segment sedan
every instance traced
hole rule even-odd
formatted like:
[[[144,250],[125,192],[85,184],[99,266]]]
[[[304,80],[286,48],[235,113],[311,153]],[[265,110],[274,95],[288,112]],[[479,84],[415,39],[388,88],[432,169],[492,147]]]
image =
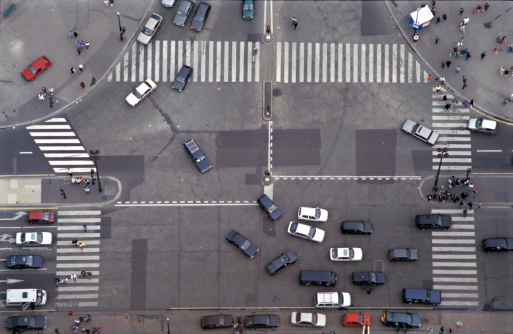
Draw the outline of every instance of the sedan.
[[[242,15],[243,19],[253,19],[254,17],[255,12],[254,5],[254,0],[243,0],[243,2]]]
[[[37,269],[42,267],[43,260],[41,256],[33,255],[35,256],[29,255],[10,255],[12,256],[7,256],[6,261],[6,267],[10,269]]]
[[[250,258],[252,258],[257,254],[259,250],[257,247],[244,237],[234,230],[233,230],[227,235],[226,239],[230,244],[240,251],[245,255]]]
[[[363,234],[365,235],[372,234],[372,223],[365,221],[343,221],[341,224],[341,232],[344,234]]]
[[[266,265],[266,268],[270,275],[275,275],[289,265],[294,264],[298,259],[298,258],[295,252],[291,250],[288,250],[288,251],[284,253]]]
[[[439,137],[439,135],[437,132],[433,131],[426,127],[421,125],[418,123],[411,120],[407,119],[402,127],[402,131],[411,135],[429,144],[434,145]]]
[[[292,325],[298,326],[319,327],[326,327],[326,315],[317,313],[292,312],[291,317],[291,321]]]
[[[270,219],[274,221],[281,217],[282,216],[282,212],[268,196],[264,194],[264,195],[260,197],[257,201],[262,210],[268,214],[269,218]]]
[[[331,261],[358,261],[362,260],[363,255],[362,250],[361,248],[353,248],[349,247],[347,248],[331,248],[330,251],[330,257]]]
[[[172,88],[173,90],[181,92],[185,87],[193,70],[192,68],[186,65],[183,65],[176,77],[174,83],[173,81]]]
[[[306,239],[314,242],[321,243],[323,242],[325,235],[325,231],[321,229],[300,223],[298,223],[291,221],[289,224],[288,231],[287,231],[290,235]]]
[[[342,315],[342,325],[345,327],[357,327],[370,326],[370,315],[365,313],[347,313]]]
[[[20,332],[30,329],[39,329],[44,330],[47,326],[47,317],[40,315],[24,315],[22,316],[13,316],[7,318],[6,325],[7,329],[13,330],[13,333]]]
[[[391,327],[396,327],[398,332],[402,328],[406,332],[410,328],[418,328],[422,326],[422,320],[420,315],[416,313],[404,312],[397,312],[385,311],[381,319],[382,323],[386,326]]]
[[[28,223],[31,224],[53,224],[55,220],[55,212],[53,211],[49,211],[40,210],[36,211],[29,211],[28,216]]]
[[[482,243],[483,243],[483,249],[486,251],[508,251],[513,250],[513,238],[493,238],[491,239],[484,239]]]
[[[328,218],[328,211],[324,209],[307,207],[300,207],[298,211],[298,219],[303,220],[317,222],[326,222]]]
[[[417,249],[390,249],[388,253],[388,259],[391,261],[414,261],[418,260]]]
[[[362,286],[363,289],[366,289],[369,295],[375,287],[375,286],[379,285],[383,285],[385,282],[385,274],[382,272],[353,272],[352,276],[354,285]]]
[[[162,22],[163,18],[159,15],[155,13],[153,13],[148,20],[139,34],[136,40],[142,44],[146,45],[149,43],[156,33]]]
[[[244,326],[247,328],[275,328],[279,326],[279,318],[277,315],[271,314],[264,314],[262,315],[254,315],[246,316],[244,319]]]
[[[147,79],[131,92],[126,98],[126,102],[133,107],[137,105],[146,97],[154,91],[157,87],[157,86],[151,79]]]
[[[201,2],[198,7],[192,21],[191,25],[191,29],[197,31],[197,32],[201,32],[204,26],[209,14],[211,7],[211,5],[205,2]]]
[[[169,8],[173,7],[174,6],[175,0],[162,0],[162,6]]]
[[[481,118],[478,118],[474,119],[470,119],[468,125],[468,129],[472,130],[471,131],[483,133],[491,135],[495,135],[497,130],[497,122],[492,120],[489,120]]]
[[[187,18],[193,7],[196,1],[197,0],[181,0],[180,4],[177,10],[177,12],[174,18],[173,23],[178,26],[184,26],[186,22]]]
[[[231,315],[223,314],[219,314],[221,315],[217,315],[203,316],[201,318],[201,325],[202,329],[208,329],[225,328],[229,328],[233,327],[234,321],[233,322],[233,317]]]
[[[417,215],[415,220],[416,222],[416,226],[421,229],[449,229],[452,225],[452,221],[451,216],[447,215],[433,214],[435,215]]]
[[[24,246],[46,246],[52,244],[52,234],[49,232],[18,232],[16,235],[16,244]]]
[[[27,81],[31,81],[33,80],[43,72],[47,70],[52,64],[52,63],[47,57],[43,55],[26,68],[22,73],[22,75]]]

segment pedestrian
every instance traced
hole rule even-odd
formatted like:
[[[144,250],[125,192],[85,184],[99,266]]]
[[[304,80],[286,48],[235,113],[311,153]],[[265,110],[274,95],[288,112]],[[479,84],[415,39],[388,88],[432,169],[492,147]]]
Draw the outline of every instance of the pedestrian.
[[[468,17],[465,17],[462,22],[463,22],[464,25],[468,24],[470,20]]]
[[[76,244],[80,247],[80,248],[82,251],[84,246],[85,248],[85,243],[80,243],[82,242]]]
[[[63,187],[60,188],[61,195],[62,195],[65,200],[66,198],[65,188]]]
[[[67,284],[68,279],[69,278],[66,277],[62,278],[62,280],[63,284]]]
[[[87,231],[88,226],[84,224],[83,227],[84,232],[86,233]]]
[[[440,17],[437,17],[436,22],[436,24],[440,23]]]
[[[477,12],[480,13],[481,12],[482,14],[483,10],[480,4],[476,7]],[[443,334],[443,332],[441,333]]]
[[[443,85],[445,84],[445,77],[441,76],[443,77],[440,77],[440,84]]]
[[[92,273],[91,272],[87,272],[87,275],[90,280],[92,279]]]
[[[503,42],[505,42],[507,38],[506,36],[503,36],[502,39]]]
[[[505,69],[502,65],[501,68],[499,70],[499,74],[502,75],[504,74],[505,70]]]
[[[71,74],[74,74],[75,72],[75,70],[73,66],[70,68]]]
[[[82,64],[79,64],[79,74],[83,72],[84,68]]]
[[[433,79],[432,75],[430,75],[427,77],[427,81],[429,82]]]
[[[472,210],[473,204],[472,202],[469,202],[467,203],[469,207],[469,210]]]
[[[460,196],[461,196],[462,200],[463,200],[467,199],[465,198],[468,197],[468,193],[466,193],[462,192]]]
[[[468,210],[466,209],[464,209],[463,212],[464,217],[466,217],[468,212]]]
[[[493,54],[497,55],[497,48],[494,48],[493,50]],[[508,48],[508,50],[509,50],[509,49]]]
[[[508,47],[508,54],[511,54],[513,51],[513,44],[510,43]]]
[[[90,334],[90,330],[88,329],[86,329],[86,334]]]
[[[489,7],[489,5],[487,1],[484,6],[485,11],[487,11],[487,10]],[[452,329],[451,330],[452,332]]]
[[[449,333],[452,333],[453,331],[453,329],[451,327],[449,330]],[[486,6],[486,5],[485,4],[485,6]]]
[[[466,83],[467,82],[467,78],[464,74],[464,76],[462,76],[463,83]]]
[[[460,28],[460,30],[464,35],[465,33],[466,26],[465,25],[461,25]]]
[[[85,321],[88,322],[92,319],[91,315],[89,314],[87,314]]]
[[[72,274],[71,277],[74,281],[76,284],[77,280],[77,275],[76,274]]]
[[[433,329],[430,327],[428,327],[427,330],[428,334],[432,334],[433,333]]]
[[[427,197],[428,202],[431,201],[432,197],[432,195],[428,194]]]
[[[38,97],[40,101],[44,101],[45,99],[44,94],[43,93],[39,93]]]
[[[446,66],[449,68],[452,63],[449,59],[447,62],[446,60]]]
[[[114,4],[114,0],[110,0],[111,8]]]
[[[77,326],[80,322],[80,320],[79,319],[75,319],[75,321],[74,321]]]
[[[49,90],[49,94],[52,95],[53,95],[54,91],[54,88],[50,88]]]
[[[71,317],[74,313],[74,311],[70,310],[69,309],[68,313]]]
[[[294,28],[295,31],[298,25],[298,20],[294,17],[291,18]]]
[[[471,60],[471,56],[469,52],[467,52],[466,57],[466,61],[469,60]]]
[[[460,70],[461,70],[459,66],[457,66],[455,68],[457,74]]]
[[[471,99],[470,101],[470,105],[473,106],[474,104],[474,99]]]
[[[477,187],[473,187],[475,188],[472,190],[473,196],[474,194],[473,198],[474,200],[477,194],[478,190],[478,188]]]
[[[445,104],[445,109],[447,109],[447,110],[451,108],[451,104],[447,103],[449,104]]]
[[[105,7],[106,6],[108,6],[110,1],[108,0],[104,0]]]
[[[481,59],[483,59],[486,55],[486,51],[483,51],[481,55]]]
[[[82,323],[84,319],[83,315],[82,317],[81,315],[79,318],[80,323]]]
[[[478,201],[478,208],[481,208],[482,202],[483,201]]]
[[[439,332],[439,334],[443,334],[444,332],[444,328],[442,325]],[[479,6],[480,8],[480,5]]]
[[[82,270],[81,273],[82,277],[86,278],[84,277],[86,277],[86,273],[85,270]]]
[[[442,90],[442,87],[441,86],[437,86],[435,89],[437,94],[438,93]]]
[[[80,49],[82,50],[85,46],[85,42],[82,40],[80,43]]]
[[[56,287],[59,287],[59,281],[60,281],[57,277],[55,280]]]
[[[443,97],[443,101],[447,101],[447,95],[444,95]]]
[[[79,48],[77,48],[77,52],[79,56],[81,53],[81,49]]]
[[[438,35],[437,35],[435,39],[435,44],[439,44],[438,43],[440,39]]]
[[[445,65],[445,61],[442,61],[441,66],[443,69]]]
[[[504,98],[503,104],[506,105],[508,103],[508,99],[506,98]]]
[[[81,82],[80,85],[84,90],[85,86],[84,82]]]
[[[442,17],[442,21],[445,22],[446,22],[447,18],[447,14],[445,12]]]
[[[464,11],[464,8],[460,8],[459,15],[462,15]]]
[[[78,37],[78,33],[75,31],[73,34],[75,37],[76,39]]]
[[[475,186],[471,183],[470,182],[469,186],[468,186],[470,191],[472,191],[474,187]]]
[[[71,39],[73,37],[73,33],[71,29],[68,34],[68,39]]]
[[[461,199],[457,196],[455,196],[453,200],[453,201],[455,204],[459,202],[458,201]]]
[[[85,185],[84,190],[86,193],[87,194],[91,193],[90,192],[90,189],[87,185],[86,187]]]
[[[59,329],[57,328],[55,328],[55,332],[56,334],[60,334]]]
[[[46,93],[47,89],[44,87],[42,87],[42,91],[41,89],[42,94],[46,95]]]
[[[85,327],[82,327],[81,331],[83,332],[81,333],[85,333],[86,331]]]
[[[89,49],[90,45],[90,43],[86,41],[85,44],[86,49]]]
[[[73,241],[72,239],[72,244],[75,245],[77,244],[78,240],[74,239]]]

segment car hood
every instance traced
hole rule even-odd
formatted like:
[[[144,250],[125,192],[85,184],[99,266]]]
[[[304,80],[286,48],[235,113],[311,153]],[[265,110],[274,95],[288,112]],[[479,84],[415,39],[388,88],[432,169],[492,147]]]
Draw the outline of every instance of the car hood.
[[[325,231],[321,229],[317,228],[316,227],[316,231],[314,236],[312,240],[317,242],[322,243],[325,237]]]
[[[204,23],[196,21],[197,20],[193,20],[191,24],[191,29],[198,31],[198,32],[202,30],[203,29]]]
[[[184,26],[187,18],[186,16],[178,15],[178,13],[177,13],[174,18],[173,23],[176,25],[180,26]]]
[[[185,83],[180,82],[175,80],[172,85],[172,88],[179,91],[182,91],[185,86]]]
[[[140,101],[133,93],[130,93],[126,98],[126,102],[130,105],[132,106],[136,106]]]
[[[422,320],[420,315],[416,313],[411,313],[412,319],[412,321],[410,325],[412,327],[421,327],[422,325]]]
[[[269,326],[276,327],[280,326],[279,325],[279,317],[277,315],[271,314],[269,316]]]
[[[354,256],[352,260],[355,261],[357,261],[362,260],[363,256],[363,253],[361,248],[353,248]]]
[[[43,264],[43,260],[41,256],[38,256],[34,255],[33,258],[33,262],[32,266],[35,268],[41,268]]]
[[[149,36],[141,32],[140,32],[137,38],[137,41],[145,45],[147,45],[150,41],[153,36]]]
[[[42,244],[45,245],[50,245],[52,242],[52,234],[49,232],[42,232],[43,237],[42,240]]]
[[[258,253],[259,250],[253,243],[245,252],[248,256],[252,258],[253,257]]]
[[[33,80],[35,76],[34,75],[29,69],[28,67],[22,72],[22,76],[28,81],[29,81]]]

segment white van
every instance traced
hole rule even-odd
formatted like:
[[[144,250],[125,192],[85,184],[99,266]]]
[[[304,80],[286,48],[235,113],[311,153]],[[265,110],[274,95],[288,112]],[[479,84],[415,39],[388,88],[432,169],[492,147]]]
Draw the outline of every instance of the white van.
[[[6,306],[22,306],[22,309],[25,310],[31,306],[36,306],[45,305],[47,300],[47,294],[45,290],[39,289],[8,289],[6,293]]]
[[[351,298],[349,293],[343,292],[322,292],[316,294],[315,299],[315,306],[318,308],[334,308],[349,307],[351,304]]]

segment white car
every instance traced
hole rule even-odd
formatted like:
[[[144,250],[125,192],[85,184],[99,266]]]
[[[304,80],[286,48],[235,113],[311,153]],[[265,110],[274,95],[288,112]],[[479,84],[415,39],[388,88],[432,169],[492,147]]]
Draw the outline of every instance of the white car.
[[[330,251],[330,257],[331,261],[358,261],[362,260],[363,255],[362,250],[361,248],[353,248],[349,247],[347,248],[331,248]]]
[[[170,8],[174,6],[175,0],[162,0],[162,6]]]
[[[44,246],[52,244],[52,234],[49,232],[18,232],[16,235],[16,244],[29,247],[34,246]]]
[[[143,27],[137,38],[137,41],[144,45],[146,45],[149,43],[156,33],[162,22],[163,18],[159,15],[155,13],[153,13]]]
[[[147,79],[136,88],[126,97],[126,101],[129,105],[134,106],[138,105],[142,100],[154,91],[157,87],[157,86],[152,80],[148,79]]]
[[[324,209],[318,208],[304,207],[300,207],[298,211],[298,219],[302,220],[318,222],[326,222],[328,218],[328,211]]]
[[[424,126],[414,121],[407,119],[402,127],[402,131],[411,135],[429,144],[434,145],[439,137],[439,133],[435,132]]]
[[[326,327],[326,315],[317,313],[292,312],[291,317],[291,321],[292,325],[298,326],[321,327]]]
[[[495,135],[497,130],[497,123],[496,121],[480,118],[476,118],[474,119],[470,119],[468,125],[468,127],[471,131],[483,133],[491,135]]]
[[[323,242],[325,236],[325,232],[324,230],[307,225],[291,221],[287,231],[290,235],[306,239],[314,242],[321,243]]]

